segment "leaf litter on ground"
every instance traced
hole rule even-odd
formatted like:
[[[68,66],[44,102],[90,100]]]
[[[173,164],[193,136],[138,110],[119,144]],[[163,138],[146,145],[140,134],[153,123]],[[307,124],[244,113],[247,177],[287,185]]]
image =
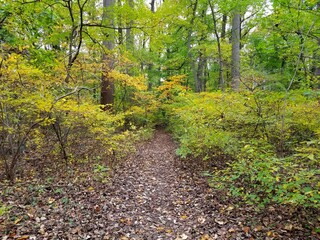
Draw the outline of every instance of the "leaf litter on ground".
[[[159,130],[151,140],[140,145],[137,151],[115,169],[113,176],[107,181],[99,181],[92,177],[92,170],[85,167],[77,170],[77,175],[73,178],[54,176],[50,176],[50,181],[35,178],[18,182],[15,186],[3,182],[0,186],[1,194],[0,203],[10,207],[0,217],[0,233],[3,239],[149,239],[208,239],[319,239],[319,221],[317,211],[311,214],[299,209],[288,214],[286,206],[271,206],[263,211],[256,211],[255,207],[246,205],[210,188],[204,175],[200,164],[193,159],[187,160],[177,158],[175,154],[176,145],[168,133]]]

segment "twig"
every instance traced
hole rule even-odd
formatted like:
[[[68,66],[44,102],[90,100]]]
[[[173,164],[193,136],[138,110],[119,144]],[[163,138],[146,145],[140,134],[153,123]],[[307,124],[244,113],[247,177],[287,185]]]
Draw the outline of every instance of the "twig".
[[[82,90],[86,90],[91,91],[92,89],[85,87],[79,86],[81,87],[77,86],[76,86],[74,90],[61,96],[56,97],[52,105],[52,106],[60,100],[64,98],[77,93],[81,91]]]

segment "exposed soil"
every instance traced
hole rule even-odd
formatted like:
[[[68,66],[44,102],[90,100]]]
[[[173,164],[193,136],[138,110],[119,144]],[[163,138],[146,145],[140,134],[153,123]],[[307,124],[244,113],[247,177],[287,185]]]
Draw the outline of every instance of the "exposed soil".
[[[176,157],[175,151],[177,146],[168,134],[162,131],[157,131],[153,139],[142,144],[134,154],[121,165],[108,182],[97,179],[92,174],[78,173],[79,177],[75,178],[71,182],[63,179],[47,182],[41,185],[30,182],[18,183],[13,187],[1,184],[1,202],[13,206],[8,213],[0,217],[0,233],[3,239],[146,239],[223,239],[319,239],[319,235],[312,231],[313,224],[304,219],[304,212],[290,212],[286,213],[284,209],[271,207],[263,213],[256,213],[254,208],[227,201],[226,197],[215,192],[208,186],[206,178],[201,175],[200,167],[196,165],[191,165]]]

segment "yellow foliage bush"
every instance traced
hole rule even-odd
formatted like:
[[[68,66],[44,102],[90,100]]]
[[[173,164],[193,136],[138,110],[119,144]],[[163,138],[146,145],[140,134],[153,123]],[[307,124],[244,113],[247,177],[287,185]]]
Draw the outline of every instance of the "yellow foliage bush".
[[[37,159],[47,158],[47,160],[58,164],[62,158],[67,165],[76,162],[80,162],[86,159],[92,161],[103,158],[111,164],[125,154],[131,151],[133,147],[132,143],[136,138],[136,134],[122,130],[125,122],[125,115],[103,111],[100,105],[96,104],[90,92],[80,95],[80,91],[90,91],[88,87],[76,86],[67,86],[58,79],[55,72],[46,73],[33,65],[20,55],[14,54],[8,54],[1,59],[0,78],[0,139],[1,165],[7,178],[14,181],[16,171],[27,161],[38,155]],[[143,78],[135,78],[114,72],[116,78],[126,84],[143,90]],[[26,154],[26,148],[30,154]]]

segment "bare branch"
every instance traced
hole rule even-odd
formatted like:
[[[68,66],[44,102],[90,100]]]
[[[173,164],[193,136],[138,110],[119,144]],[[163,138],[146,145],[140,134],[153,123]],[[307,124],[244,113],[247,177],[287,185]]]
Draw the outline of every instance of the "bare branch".
[[[86,87],[80,86],[76,86],[73,91],[72,91],[61,96],[56,97],[54,101],[52,106],[60,100],[71,95],[78,93],[83,90],[86,90],[91,91],[92,89]]]

